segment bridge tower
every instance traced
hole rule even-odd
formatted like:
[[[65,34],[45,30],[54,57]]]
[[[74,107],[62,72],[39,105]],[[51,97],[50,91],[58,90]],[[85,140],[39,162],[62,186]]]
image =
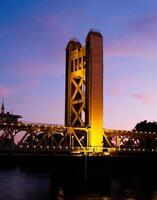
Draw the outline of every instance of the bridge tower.
[[[88,127],[88,145],[92,147],[102,147],[103,143],[103,81],[103,38],[100,32],[94,30],[90,30],[86,38],[86,43],[83,47],[80,42],[74,38],[69,41],[66,48],[66,72],[65,95],[65,126],[82,127]]]

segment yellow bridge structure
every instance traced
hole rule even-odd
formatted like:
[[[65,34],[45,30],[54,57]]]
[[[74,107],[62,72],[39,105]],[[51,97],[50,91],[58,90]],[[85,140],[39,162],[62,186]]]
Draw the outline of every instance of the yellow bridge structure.
[[[11,121],[6,121],[0,120],[0,153],[21,153],[25,152],[42,153],[50,153],[54,155],[75,155],[79,156],[84,155],[94,156],[95,155],[109,156],[124,154],[144,153],[149,152],[153,153],[157,152],[157,133],[148,133],[138,132],[135,130],[130,131],[124,130],[115,130],[103,128],[103,38],[101,32],[94,30],[90,30],[86,38],[86,41],[84,46],[76,39],[71,39],[66,46],[66,66],[65,89],[65,125],[59,125],[36,123],[30,123],[18,122],[17,118],[22,116],[11,115],[6,114],[4,110],[4,106],[2,103],[1,112],[1,116],[5,118],[9,116],[14,119]]]
[[[67,127],[59,125],[44,124],[38,123],[27,123],[19,122],[17,123],[0,123],[0,153],[8,153],[8,151],[16,153],[29,153],[31,149],[31,151],[36,152],[51,153],[56,156],[60,155],[85,156],[83,155],[96,156],[114,156],[122,154],[125,155],[125,154],[150,153],[157,153],[157,133],[138,132],[136,131],[119,130],[103,129],[103,146],[90,146],[89,143],[88,138],[91,130],[87,128],[73,127]],[[10,143],[7,143],[9,138]]]

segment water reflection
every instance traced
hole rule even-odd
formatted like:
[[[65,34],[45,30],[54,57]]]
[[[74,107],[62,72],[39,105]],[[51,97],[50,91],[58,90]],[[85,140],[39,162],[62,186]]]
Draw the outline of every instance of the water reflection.
[[[57,200],[64,200],[64,191],[63,187],[59,187],[57,195]]]
[[[104,186],[103,188],[103,183],[98,183],[98,181],[94,188],[89,183],[89,188],[87,184],[86,187],[84,191],[81,190],[81,186],[79,187],[79,191],[78,193],[78,188],[75,188],[72,186],[68,188],[66,187],[67,191],[65,191],[65,193],[68,191],[76,191],[74,192],[69,192],[65,197],[69,200],[157,200],[157,193],[154,189],[156,188],[156,183],[152,182],[150,182],[151,180],[140,178],[135,179],[137,178],[129,179],[131,178],[127,179],[120,179],[122,180],[117,179],[113,179],[109,181],[108,180],[109,187],[106,187],[106,183],[104,181]]]
[[[157,200],[157,188],[156,179],[151,177],[151,179],[144,177],[120,177],[116,178],[112,177],[104,177],[103,180],[89,180],[89,182],[85,184],[81,181],[75,180],[71,178],[65,179],[62,177],[57,177],[49,173],[33,172],[21,170],[17,168],[13,170],[0,170],[0,199],[11,200]]]

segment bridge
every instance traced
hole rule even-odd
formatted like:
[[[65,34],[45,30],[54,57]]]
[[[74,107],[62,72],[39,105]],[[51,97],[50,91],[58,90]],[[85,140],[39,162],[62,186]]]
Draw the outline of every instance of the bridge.
[[[22,117],[18,115],[10,115],[5,113],[4,106],[2,102],[0,124],[0,155],[12,154],[15,155],[27,155],[31,154],[61,156],[61,155],[66,156],[106,156],[129,155],[137,155],[149,153],[153,154],[157,153],[157,133],[148,133],[138,132],[135,130],[130,131],[124,130],[115,130],[103,128],[103,37],[99,31],[91,30],[87,35],[85,47],[78,40],[73,39],[68,42],[66,49],[66,65],[65,112],[65,125],[60,125],[36,123],[25,123],[17,120]],[[12,116],[9,119],[8,116]]]
[[[152,133],[132,131],[120,130],[103,129],[103,146],[89,146],[88,138],[91,131],[87,128],[73,127],[68,127],[59,125],[55,125],[36,123],[28,123],[18,122],[16,123],[0,123],[0,132],[1,134],[0,139],[1,143],[0,148],[0,155],[11,154],[17,155],[30,154],[41,154],[43,155],[50,154],[54,156],[61,156],[59,155],[68,156],[86,156],[84,155],[93,156],[113,156],[131,154],[133,155],[139,153],[157,153],[157,133]],[[9,138],[10,143],[7,143]],[[20,138],[19,140],[15,138]]]

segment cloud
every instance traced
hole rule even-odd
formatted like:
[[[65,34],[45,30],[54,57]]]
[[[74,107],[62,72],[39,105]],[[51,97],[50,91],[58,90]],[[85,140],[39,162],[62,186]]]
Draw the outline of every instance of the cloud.
[[[19,90],[19,88],[18,87],[6,86],[1,85],[0,88],[0,97],[4,97],[9,96],[13,94]]]
[[[122,35],[119,39],[113,40],[110,44],[106,49],[107,56],[112,57],[130,57],[138,59],[152,59],[156,60],[157,59],[156,55],[157,53],[157,15],[153,15],[142,18],[137,21],[130,23],[129,27]]]
[[[127,92],[129,88],[130,89],[136,87],[138,84],[138,80],[136,76],[132,75],[130,75],[126,76],[126,77],[122,79],[123,78],[118,79],[114,79],[114,83],[113,81],[110,86],[107,90],[108,94],[112,95],[113,96],[119,96]]]
[[[35,88],[39,86],[40,82],[36,79],[30,79],[28,80],[22,84],[22,82],[20,86],[16,85],[13,86],[9,85],[0,85],[0,97],[5,97],[10,96],[17,92],[24,90]]]
[[[135,43],[136,42],[129,40],[131,39],[122,39],[120,40],[119,40],[113,43],[108,47],[107,48],[106,52],[109,56],[114,57],[129,56],[131,56],[131,54],[136,54],[135,52],[136,50],[136,52],[139,51],[139,46],[137,50]]]
[[[55,59],[54,61],[52,60],[47,61],[41,60],[40,59],[41,63],[37,62],[29,61],[21,61],[19,65],[18,63],[17,73],[18,73],[23,77],[27,79],[31,79],[33,80],[35,79],[40,80],[40,78],[50,77],[54,78],[58,77],[62,77],[64,73],[64,62],[61,61],[65,59],[64,58],[62,55],[56,55],[56,59],[58,59],[58,63]]]
[[[31,58],[24,58],[22,57],[17,59],[19,60],[15,61],[12,61],[0,62],[0,69],[12,76],[18,76],[25,79],[39,79],[46,76],[53,77],[51,78],[61,77],[64,75],[65,69],[65,64],[64,62],[65,58],[64,51],[60,51],[58,54],[53,57],[49,59],[45,59],[34,57],[30,59]]]
[[[147,16],[136,22],[132,27],[132,29],[138,33],[148,35],[146,36],[151,36],[151,40],[152,39],[155,37],[156,39],[157,29],[157,14],[155,14],[153,15]]]
[[[150,104],[151,103],[153,99],[153,95],[144,93],[134,93],[130,95],[132,96],[132,97],[140,101],[141,103],[146,104]]]
[[[157,49],[156,44],[157,46],[157,40],[153,42],[148,39],[150,38],[139,38],[134,37],[130,38],[131,37],[123,39],[117,41],[109,46],[108,46],[106,50],[107,56],[112,57],[131,57],[137,59],[157,59],[156,55],[157,53]]]
[[[42,64],[30,62],[27,61],[27,62],[22,61],[20,65],[19,66],[19,72],[23,77],[28,78],[32,77],[35,78],[39,77],[43,75],[45,75],[46,72],[47,74],[49,69],[47,64]]]
[[[113,86],[108,89],[108,93],[113,96],[118,96],[122,93],[121,88],[114,86]]]

